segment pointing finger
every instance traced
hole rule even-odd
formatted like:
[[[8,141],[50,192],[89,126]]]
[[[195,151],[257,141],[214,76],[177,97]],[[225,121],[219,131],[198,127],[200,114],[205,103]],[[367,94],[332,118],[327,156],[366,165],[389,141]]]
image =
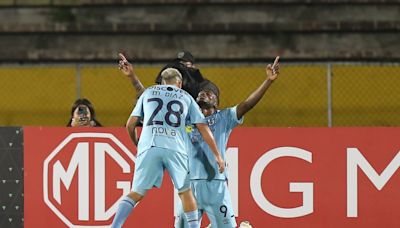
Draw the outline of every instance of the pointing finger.
[[[280,55],[279,57],[278,55],[275,59],[273,64],[272,67],[273,69],[275,66],[275,65],[279,64]]]
[[[118,54],[120,58],[124,61],[127,61],[126,57],[121,53]]]

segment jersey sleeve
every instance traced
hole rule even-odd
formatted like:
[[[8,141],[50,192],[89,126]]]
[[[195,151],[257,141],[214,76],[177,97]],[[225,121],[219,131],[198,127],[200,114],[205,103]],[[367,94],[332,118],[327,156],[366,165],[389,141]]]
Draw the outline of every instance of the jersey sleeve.
[[[187,123],[193,124],[202,123],[206,123],[205,117],[204,116],[200,108],[193,98],[190,96],[190,102],[191,100],[188,110],[188,118]]]
[[[146,92],[145,90],[142,95],[139,98],[130,116],[135,116],[143,118],[144,116],[143,106],[143,102]]]
[[[244,117],[243,115],[242,118],[238,119],[237,118],[237,106],[233,106],[235,107],[231,107],[224,110],[225,111],[224,116],[227,121],[227,127],[228,129],[232,129],[238,125],[243,123]]]

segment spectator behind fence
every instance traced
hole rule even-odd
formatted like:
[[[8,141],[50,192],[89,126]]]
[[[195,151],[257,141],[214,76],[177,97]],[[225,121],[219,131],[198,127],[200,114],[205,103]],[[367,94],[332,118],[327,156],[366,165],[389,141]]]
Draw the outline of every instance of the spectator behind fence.
[[[102,126],[99,121],[97,121],[94,108],[92,104],[89,100],[83,98],[81,99],[77,99],[72,106],[70,119],[67,125],[69,127],[100,127]]]

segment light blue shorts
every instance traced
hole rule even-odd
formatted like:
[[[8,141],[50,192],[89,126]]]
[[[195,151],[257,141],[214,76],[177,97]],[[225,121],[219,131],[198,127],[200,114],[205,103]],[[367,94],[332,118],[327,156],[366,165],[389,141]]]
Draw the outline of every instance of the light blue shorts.
[[[159,188],[162,183],[165,168],[168,172],[176,189],[180,192],[184,192],[190,188],[190,184],[188,175],[189,171],[188,166],[188,156],[184,154],[168,149],[156,147],[152,147],[148,150],[143,152],[137,156],[135,163],[135,168],[132,187],[132,191],[136,192],[144,196],[148,189],[155,187]]]
[[[232,205],[231,200],[230,194],[227,186],[226,181],[222,180],[191,180],[191,188],[196,199],[199,211],[199,219],[201,220],[202,215],[205,211],[211,223],[211,227],[224,228],[231,228],[237,226]],[[186,228],[188,227],[185,215],[184,217],[182,206],[180,205],[178,208],[178,215],[175,219],[175,228]]]

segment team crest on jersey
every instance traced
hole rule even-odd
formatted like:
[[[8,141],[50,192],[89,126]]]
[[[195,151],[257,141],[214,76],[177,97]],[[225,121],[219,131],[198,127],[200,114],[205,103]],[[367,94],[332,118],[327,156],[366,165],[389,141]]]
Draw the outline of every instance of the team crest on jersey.
[[[214,117],[207,119],[208,125],[211,126],[215,124],[215,122],[216,122]]]

